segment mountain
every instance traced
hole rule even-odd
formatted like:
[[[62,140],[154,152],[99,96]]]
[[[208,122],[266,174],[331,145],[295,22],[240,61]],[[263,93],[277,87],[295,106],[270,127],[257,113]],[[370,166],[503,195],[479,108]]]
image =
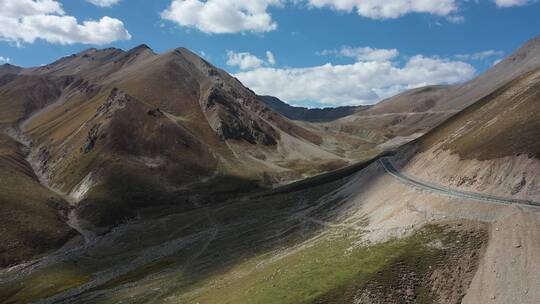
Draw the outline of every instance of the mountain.
[[[157,55],[145,44],[128,51],[112,48],[100,50],[91,49],[61,59],[48,65],[34,68],[20,68],[4,64],[0,71],[0,126],[6,133],[26,146],[27,153],[20,159],[11,161],[24,164],[20,174],[26,174],[27,168],[34,168],[38,178],[50,192],[59,193],[63,198],[59,204],[73,209],[71,216],[77,219],[77,225],[99,234],[135,217],[165,212],[189,210],[202,203],[210,204],[232,194],[256,189],[345,166],[350,160],[325,143],[316,130],[293,122],[268,108],[254,93],[224,71],[215,67],[186,49],[181,48]],[[34,192],[43,192],[43,187],[36,183]]]
[[[292,106],[282,101],[278,98],[271,96],[258,96],[259,99],[264,102],[267,106],[286,117],[293,120],[296,120],[312,122],[329,122],[355,113],[369,108],[369,106],[346,106],[331,108],[316,108],[312,109],[303,107],[298,107]]]
[[[540,201],[538,178],[540,168],[537,161],[540,157],[540,144],[536,139],[540,130],[540,68],[523,74],[505,84],[440,125],[426,135],[411,144],[411,148],[417,152],[408,165],[414,174],[449,186],[511,197]],[[444,175],[429,176],[427,171],[423,171],[418,167],[433,168],[433,172],[444,172]]]
[[[539,303],[540,243],[540,162],[538,145],[540,86],[540,67],[518,64],[498,67],[473,81],[482,88],[461,86],[430,87],[407,92],[353,116],[368,127],[339,124],[351,117],[324,123],[292,122],[263,105],[255,95],[218,69],[215,84],[202,71],[210,65],[183,48],[160,55],[150,53],[147,58],[119,68],[105,60],[89,70],[92,75],[101,67],[109,73],[104,82],[90,82],[83,92],[67,85],[60,95],[69,94],[29,114],[14,110],[22,116],[5,125],[0,166],[9,168],[10,183],[1,185],[0,200],[11,194],[10,207],[2,209],[3,219],[15,219],[1,232],[10,231],[6,241],[25,240],[32,246],[31,233],[44,232],[49,246],[32,248],[21,257],[7,245],[8,268],[0,269],[0,303],[116,303],[128,301],[147,303],[466,303]],[[285,166],[275,152],[304,154],[305,145],[340,155],[382,150],[385,143],[393,147],[386,153],[369,157],[350,166],[285,185],[261,186],[261,180],[246,178],[245,170],[259,170],[243,163],[253,150],[266,152],[265,166]],[[456,110],[440,103],[458,90],[460,96],[483,96],[465,105],[456,100]],[[98,58],[123,58],[126,52],[90,50]],[[423,116],[387,126],[385,118]],[[41,105],[29,93],[17,102]],[[73,71],[70,63],[62,61],[57,71]],[[534,59],[540,51],[536,46],[523,54]],[[307,154],[304,165],[316,163]],[[89,64],[75,56],[81,67]],[[82,235],[71,239],[74,229]],[[24,77],[24,70],[11,78]],[[222,151],[234,151],[236,158]],[[33,216],[40,220],[30,226]],[[383,127],[377,130],[377,118]]]
[[[381,102],[371,108],[343,118],[335,122],[328,123],[326,127],[336,130],[343,130],[352,135],[358,135],[369,130],[373,133],[373,137],[381,141],[393,140],[397,143],[402,143],[422,135],[460,111],[491,93],[500,86],[527,72],[540,68],[540,36],[529,41],[514,53],[478,77],[465,83],[451,86],[431,86],[410,90]]]
[[[405,176],[454,191],[462,191],[466,195],[477,192],[490,199],[481,206],[475,204],[468,206],[462,203],[457,206],[446,206],[436,203],[416,208],[427,214],[442,212],[451,214],[491,224],[488,246],[483,257],[479,262],[478,269],[464,298],[462,303],[506,303],[513,300],[522,303],[536,303],[540,297],[540,292],[524,292],[540,282],[536,274],[538,262],[539,258],[533,253],[540,249],[539,233],[540,221],[538,214],[540,203],[540,147],[537,140],[540,129],[540,68],[528,69],[517,77],[503,84],[493,91],[444,122],[431,131],[403,148],[393,161]]]

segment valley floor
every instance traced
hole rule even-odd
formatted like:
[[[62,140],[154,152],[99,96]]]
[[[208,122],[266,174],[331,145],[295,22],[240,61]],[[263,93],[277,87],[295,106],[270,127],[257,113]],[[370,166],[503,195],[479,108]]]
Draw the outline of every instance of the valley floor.
[[[343,303],[536,303],[540,296],[539,284],[540,258],[535,254],[540,248],[540,209],[518,205],[503,205],[422,189],[406,183],[389,173],[383,162],[374,162],[361,171],[345,177],[320,181],[313,179],[267,192],[240,197],[190,211],[131,222],[85,244],[76,244],[35,261],[0,271],[0,302],[12,303]]]

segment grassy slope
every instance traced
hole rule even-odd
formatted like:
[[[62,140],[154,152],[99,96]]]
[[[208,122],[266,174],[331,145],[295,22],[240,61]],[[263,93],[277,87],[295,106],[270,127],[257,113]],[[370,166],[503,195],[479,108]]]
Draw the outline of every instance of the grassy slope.
[[[443,147],[459,154],[461,158],[470,159],[474,158],[482,160],[491,159],[520,154],[526,154],[536,158],[540,157],[540,141],[536,140],[540,137],[540,69],[528,73],[506,84],[450,119],[435,129],[422,139],[421,149],[426,150],[443,140]],[[457,133],[462,135],[456,137],[452,135]]]
[[[41,186],[20,151],[21,146],[5,135],[0,133],[0,224],[0,267],[26,260],[35,256],[60,247],[68,240],[76,234],[63,220],[58,209],[66,208],[65,202],[55,194]]]
[[[0,123],[14,123],[26,117],[32,112],[40,109],[53,102],[60,96],[62,87],[69,82],[65,78],[57,77],[25,76],[21,76],[7,75],[0,78]]]
[[[437,264],[449,262],[444,250],[429,246],[435,240],[441,241],[444,246],[470,246],[476,239],[469,238],[464,234],[445,230],[437,225],[427,228],[409,238],[392,240],[381,244],[369,246],[359,246],[353,233],[349,233],[345,230],[340,233],[328,235],[305,245],[298,250],[275,261],[268,262],[269,256],[263,256],[242,263],[224,275],[210,278],[186,296],[178,294],[179,301],[206,303],[280,303],[284,304],[311,303],[352,303],[351,293],[366,288],[368,283],[377,280],[377,287],[385,288],[388,294],[398,292],[399,284],[408,284],[399,280],[404,275],[397,266],[403,264],[407,266],[408,270],[420,277],[430,275]],[[416,299],[420,303],[432,303],[437,295],[427,291],[431,287],[427,285],[415,287]]]

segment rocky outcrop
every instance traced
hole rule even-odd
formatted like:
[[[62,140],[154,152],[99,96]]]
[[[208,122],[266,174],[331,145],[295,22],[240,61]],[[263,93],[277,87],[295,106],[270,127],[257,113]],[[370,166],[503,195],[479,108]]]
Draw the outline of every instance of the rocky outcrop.
[[[259,116],[255,115],[241,104],[245,102],[240,95],[227,92],[220,88],[216,87],[212,87],[209,91],[208,96],[202,100],[202,106],[211,127],[222,140],[231,140],[244,141],[253,145],[258,144],[269,146],[276,145],[279,136],[276,130]]]

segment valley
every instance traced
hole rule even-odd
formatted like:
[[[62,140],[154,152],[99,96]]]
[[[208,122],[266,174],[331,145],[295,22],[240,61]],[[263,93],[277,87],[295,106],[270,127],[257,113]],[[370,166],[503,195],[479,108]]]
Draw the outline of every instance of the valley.
[[[538,135],[540,116],[540,38],[534,39],[479,77],[462,84],[413,89],[372,106],[318,111],[269,104],[233,77],[184,47],[158,54],[144,44],[128,51],[117,49],[90,49],[37,68],[0,67],[0,221],[0,303],[278,303],[282,304],[381,303],[537,303],[540,298],[540,168]]]

